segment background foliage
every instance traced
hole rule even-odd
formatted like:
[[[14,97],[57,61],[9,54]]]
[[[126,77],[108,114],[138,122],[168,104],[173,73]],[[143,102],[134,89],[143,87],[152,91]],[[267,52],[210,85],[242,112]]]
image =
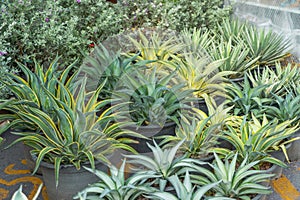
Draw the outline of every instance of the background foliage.
[[[168,28],[180,31],[185,28],[201,27],[210,28],[214,27],[215,22],[219,21],[229,16],[230,8],[222,8],[222,0],[214,0],[206,1],[196,0],[188,4],[183,0],[154,0],[150,1],[146,0],[120,0],[117,4],[113,4],[105,0],[43,0],[1,0],[0,5],[0,76],[5,71],[10,71],[17,72],[16,60],[27,65],[31,69],[33,65],[33,57],[40,63],[46,65],[58,55],[61,55],[61,68],[71,63],[78,57],[80,63],[85,55],[89,54],[93,49],[94,44],[98,44],[108,37],[132,28],[143,27],[151,27],[158,26],[164,28]],[[7,93],[2,87],[0,90],[0,98],[6,97]]]

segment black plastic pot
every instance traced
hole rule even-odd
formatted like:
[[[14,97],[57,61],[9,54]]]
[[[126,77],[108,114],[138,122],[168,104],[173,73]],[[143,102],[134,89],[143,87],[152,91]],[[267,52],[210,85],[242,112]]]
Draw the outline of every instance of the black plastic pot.
[[[134,149],[140,153],[144,153],[151,152],[151,151],[147,144],[148,143],[153,146],[153,139],[155,139],[156,143],[159,144],[161,140],[162,139],[156,139],[156,137],[166,135],[175,135],[176,122],[168,122],[162,127],[158,125],[138,126],[127,126],[126,129],[133,131],[134,131],[141,134],[150,139],[146,139],[134,137],[130,137],[138,142],[138,144],[130,144]]]
[[[282,150],[278,150],[278,151],[271,152],[270,155],[275,158],[278,158],[276,159],[283,161],[281,162],[285,162],[286,160],[286,158]],[[282,171],[283,171],[282,167],[275,165],[273,165],[275,169],[274,168],[273,172],[275,175],[274,179],[278,178],[282,175]],[[288,144],[286,147],[287,150],[289,150],[291,146],[291,144]]]
[[[291,146],[287,151],[290,161],[296,161],[300,160],[300,140],[296,140],[291,143]],[[293,135],[292,138],[300,137],[300,130],[296,131]]]
[[[191,106],[195,108],[197,108],[204,112],[204,113],[208,114],[208,108],[206,103],[204,99],[200,99],[196,102],[193,102]],[[217,96],[215,96],[214,99],[216,103],[217,107],[218,106],[224,102],[225,101],[225,97]]]
[[[40,167],[43,175],[43,180],[46,187],[48,198],[51,200],[71,200],[77,193],[81,191],[89,185],[87,184],[95,183],[100,179],[96,175],[86,170],[82,166],[79,171],[73,165],[69,165],[61,166],[59,176],[59,183],[57,188],[55,184],[55,180],[54,165],[44,162],[42,162]],[[107,166],[99,162],[96,165],[96,169],[107,172],[108,170]],[[89,164],[85,166],[90,167]]]

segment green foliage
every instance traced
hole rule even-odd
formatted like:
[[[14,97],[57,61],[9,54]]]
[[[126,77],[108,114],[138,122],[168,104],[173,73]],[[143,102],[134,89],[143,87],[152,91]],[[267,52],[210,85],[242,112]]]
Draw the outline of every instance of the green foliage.
[[[96,158],[105,162],[109,162],[105,156],[112,153],[117,148],[122,148],[134,152],[136,151],[125,143],[132,141],[123,137],[126,134],[136,137],[140,135],[130,131],[120,129],[127,124],[126,122],[114,123],[115,118],[111,111],[112,108],[108,108],[97,118],[96,111],[103,106],[102,102],[97,102],[97,98],[101,89],[101,85],[96,91],[88,93],[84,91],[85,85],[85,81],[79,86],[77,95],[73,96],[69,90],[65,87],[61,88],[64,94],[60,99],[55,98],[50,92],[45,89],[44,90],[54,111],[54,115],[51,115],[34,106],[29,102],[20,104],[16,102],[18,109],[16,113],[20,118],[19,123],[29,123],[38,128],[39,130],[23,132],[15,132],[15,134],[22,136],[9,145],[11,146],[21,141],[33,148],[32,154],[37,155],[36,165],[34,173],[40,165],[41,161],[45,161],[49,163],[53,163],[55,167],[55,172],[56,182],[58,185],[59,169],[62,164],[73,164],[78,170],[83,162],[89,162],[94,169],[94,159]]]
[[[29,104],[33,107],[37,108],[45,112],[51,116],[55,115],[55,110],[45,91],[47,91],[56,98],[61,99],[65,96],[64,91],[61,87],[65,87],[73,92],[74,85],[70,83],[75,81],[76,73],[72,75],[70,73],[76,66],[76,62],[69,65],[64,71],[59,69],[58,57],[53,60],[47,68],[34,61],[34,71],[32,71],[25,66],[24,64],[18,63],[22,73],[24,74],[24,77],[11,73],[6,73],[7,80],[2,82],[10,91],[14,95],[16,99],[8,100],[1,100],[2,105],[1,108],[9,112],[9,114],[2,114],[0,117],[1,120],[9,120],[10,122],[7,126],[8,128],[29,129],[35,129],[31,123],[25,123],[27,122],[20,123],[20,116],[17,114],[22,107],[21,103]]]
[[[245,119],[239,126],[239,128],[235,128],[230,125],[227,125],[227,130],[224,131],[224,135],[219,136],[228,141],[234,146],[234,150],[230,149],[220,148],[216,148],[215,151],[221,154],[226,157],[232,157],[236,152],[238,155],[238,159],[239,161],[243,160],[247,158],[248,162],[252,162],[260,160],[262,162],[267,162],[278,165],[282,167],[286,167],[286,164],[270,155],[270,152],[277,151],[282,149],[286,156],[286,152],[285,145],[300,138],[290,139],[294,132],[298,129],[298,125],[290,127],[292,120],[288,120],[278,124],[277,118],[269,122],[264,115],[263,120],[258,120],[253,114],[251,122]],[[253,166],[257,168],[260,166]]]
[[[117,148],[122,148],[134,152],[136,151],[126,144],[133,141],[122,136],[126,134],[137,137],[140,135],[130,131],[122,130],[123,126],[129,125],[125,122],[114,123],[120,113],[111,113],[118,106],[103,109],[111,100],[98,101],[98,96],[106,82],[105,81],[94,90],[90,92],[86,91],[87,77],[80,80],[75,79],[77,72],[69,77],[69,73],[73,66],[71,64],[65,71],[57,71],[57,58],[44,73],[42,65],[35,64],[35,72],[31,72],[26,66],[20,65],[26,77],[26,80],[13,74],[7,74],[12,78],[5,82],[17,98],[15,99],[3,101],[1,105],[2,108],[13,113],[1,115],[1,119],[9,120],[9,123],[5,124],[1,128],[1,132],[10,127],[15,128],[22,127],[22,131],[14,133],[21,136],[9,146],[21,141],[33,148],[32,154],[37,155],[35,172],[42,160],[55,164],[56,181],[58,180],[59,172],[59,166],[62,164],[72,164],[79,169],[83,162],[90,162],[94,167],[94,157],[105,162],[109,162],[105,156]],[[101,111],[101,115],[97,117],[96,112]]]
[[[185,52],[185,54],[181,57],[173,57],[173,60],[170,62],[164,62],[166,66],[172,70],[178,70],[177,84],[184,82],[186,84],[186,88],[194,90],[194,96],[198,98],[204,98],[204,95],[208,94],[209,95],[216,95],[218,94],[223,95],[225,77],[232,73],[227,71],[219,72],[219,67],[223,64],[224,60],[210,61],[209,57],[206,55],[203,56],[203,53],[195,55],[189,52]]]
[[[167,200],[165,199],[172,200],[199,200],[203,199],[205,193],[209,190],[217,185],[220,181],[218,183],[214,183],[201,187],[196,187],[192,185],[188,171],[187,171],[183,180],[183,181],[180,180],[177,175],[174,175],[169,178],[169,182],[171,183],[174,188],[176,192],[176,196],[168,192],[157,191],[152,193],[148,196],[147,197],[153,198],[161,200]],[[221,199],[221,198],[218,200],[227,200],[226,198]],[[217,200],[217,197],[213,199]]]
[[[280,63],[276,63],[276,67],[274,70],[267,68],[262,68],[264,69],[259,68],[252,73],[247,74],[250,84],[254,87],[260,86],[263,85],[267,85],[266,89],[262,92],[263,97],[274,98],[273,94],[274,94],[283,98],[285,98],[286,95],[290,93],[296,96],[299,92],[299,87],[297,87],[300,81],[300,68],[296,67],[292,67],[290,63],[286,66],[282,66]]]
[[[55,58],[57,54],[62,56],[64,63],[69,64],[77,58],[82,59],[83,57],[80,52],[89,53],[89,44],[102,40],[113,34],[118,33],[122,28],[118,25],[122,18],[115,6],[105,0],[101,0],[96,3],[91,0],[78,2],[71,0],[47,1],[32,0],[16,1],[4,0],[1,5],[2,13],[0,16],[0,21],[3,22],[1,28],[1,33],[0,37],[3,42],[0,46],[1,51],[7,51],[10,61],[9,66],[14,65],[14,60],[31,65],[34,57],[39,63],[46,64]]]
[[[136,173],[128,178],[125,178],[125,168],[126,160],[125,158],[119,170],[114,166],[110,165],[110,175],[109,175],[102,171],[97,170],[93,170],[89,168],[84,167],[93,174],[98,175],[99,181],[90,185],[82,191],[78,193],[75,199],[86,200],[92,199],[97,200],[95,199],[120,200],[134,200],[141,196],[143,193],[152,191],[155,189],[151,187],[151,182],[147,181],[151,178],[154,178],[155,176],[151,174],[147,173]]]
[[[249,58],[248,54],[250,50],[246,46],[242,40],[238,38],[237,39],[230,37],[229,36],[228,40],[224,40],[223,37],[217,44],[215,43],[214,42],[209,51],[210,56],[215,60],[225,60],[225,62],[219,67],[220,71],[233,71],[234,73],[228,76],[231,78],[242,77],[243,77],[245,72],[252,69],[256,67],[256,63],[259,58],[260,57],[253,58]],[[234,43],[233,40],[237,40]]]
[[[243,116],[244,115],[250,117],[250,113],[253,113],[255,115],[261,112],[261,109],[264,104],[269,105],[273,100],[269,98],[263,96],[264,92],[268,86],[268,85],[265,84],[254,86],[251,85],[245,73],[244,78],[244,83],[239,84],[237,83],[232,82],[232,83],[226,86],[226,94],[228,98],[227,101],[229,106],[234,106],[233,113],[235,115]]]
[[[250,58],[254,58],[259,57],[258,62],[259,65],[274,65],[276,61],[282,60],[287,54],[290,49],[291,44],[289,39],[285,38],[284,37],[284,36],[276,33],[271,30],[267,31],[264,29],[261,30],[255,27],[248,24],[247,24],[245,28],[245,31],[242,32],[242,36],[240,37],[244,38],[246,44],[249,50],[250,50],[249,55]]]
[[[197,164],[204,164],[204,162],[198,161],[194,159],[186,158],[185,156],[181,156],[177,157],[176,154],[179,148],[185,140],[182,140],[174,146],[170,148],[163,149],[157,145],[154,140],[154,146],[148,144],[148,145],[152,152],[153,156],[143,155],[144,154],[132,155],[127,155],[125,156],[131,160],[127,161],[137,167],[136,170],[141,171],[145,171],[153,175],[159,176],[155,178],[155,182],[159,187],[159,191],[164,191],[166,188],[168,182],[168,178],[176,174],[180,175],[184,173],[193,166]]]
[[[221,181],[220,183],[212,188],[214,195],[213,200],[215,196],[216,197],[236,199],[250,200],[250,197],[247,195],[256,194],[270,194],[271,192],[268,187],[259,184],[267,180],[274,175],[272,174],[266,174],[264,170],[257,170],[251,169],[261,161],[257,161],[248,163],[248,159],[246,157],[240,164],[237,160],[238,154],[235,154],[232,160],[226,159],[222,161],[217,154],[214,153],[215,161],[212,165],[213,171],[211,171],[201,167],[197,167],[197,171],[202,175],[192,175],[192,181],[197,184],[201,186],[215,183]]]
[[[277,95],[273,94],[274,98],[272,105],[267,105],[262,107],[262,113],[265,113],[268,118],[268,119],[272,119],[276,118],[281,123],[286,121],[293,120],[293,122],[290,126],[296,126],[299,120],[300,116],[300,95],[296,96],[295,96],[290,93],[283,97],[283,98]]]
[[[26,196],[22,191],[22,184],[19,189],[14,193],[11,200],[28,200],[28,198]],[[33,198],[32,199],[32,200],[36,200],[37,199],[39,194],[41,190],[43,185],[41,184],[38,188],[38,189]]]
[[[133,68],[143,67],[143,66],[154,61],[149,60],[141,61],[137,61],[138,53],[128,57],[118,52],[109,51],[108,49],[101,45],[99,47],[97,46],[92,54],[86,57],[84,61],[79,70],[79,77],[88,77],[87,89],[91,91],[98,87],[101,83],[106,82],[102,90],[99,95],[100,100],[111,98],[112,94],[120,80],[124,75],[124,74],[129,72]]]
[[[184,90],[184,84],[172,85],[172,79],[176,73],[175,71],[167,75],[161,75],[160,71],[156,72],[156,68],[152,68],[150,72],[147,72],[146,69],[134,69],[124,75],[114,93],[113,98],[120,99],[121,102],[129,102],[129,106],[121,108],[127,116],[129,120],[134,122],[138,125],[145,125],[154,124],[163,126],[164,122],[173,120],[176,121],[181,110],[188,107],[187,103],[192,101],[192,90]]]
[[[164,29],[171,29],[179,31],[183,30],[184,28],[191,29],[197,27],[210,28],[214,28],[217,22],[218,22],[225,18],[228,18],[230,13],[231,9],[230,7],[222,7],[223,1],[220,0],[202,1],[199,0],[193,1],[188,4],[183,0],[170,1],[162,0],[155,0],[150,3],[146,0],[121,0],[120,2],[124,9],[124,21],[127,22],[127,26],[132,27],[160,27]]]
[[[212,98],[205,99],[209,109],[209,115],[198,109],[194,107],[191,112],[181,117],[175,131],[176,135],[175,136],[167,135],[160,138],[164,138],[160,145],[166,144],[164,148],[171,146],[176,145],[178,141],[184,140],[183,144],[179,148],[180,151],[185,154],[189,157],[196,158],[203,158],[207,156],[218,144],[218,140],[219,136],[225,125],[233,121],[236,117],[230,115],[229,112],[233,107],[224,108],[224,104],[217,106]]]

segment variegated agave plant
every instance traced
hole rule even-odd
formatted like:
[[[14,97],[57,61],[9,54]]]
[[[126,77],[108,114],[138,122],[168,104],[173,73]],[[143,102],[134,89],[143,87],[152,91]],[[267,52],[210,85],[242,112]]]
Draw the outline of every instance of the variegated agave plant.
[[[28,199],[24,193],[22,191],[22,184],[16,192],[15,191],[11,199],[12,200],[28,200]],[[43,184],[41,184],[38,188],[36,192],[32,198],[32,200],[36,200],[37,199],[39,195],[41,190],[42,190]]]
[[[155,190],[151,185],[151,181],[147,180],[157,177],[155,175],[148,173],[137,173],[127,178],[125,176],[125,169],[126,159],[124,159],[120,168],[118,169],[114,166],[110,165],[110,175],[102,171],[97,170],[93,170],[85,167],[90,172],[95,174],[99,179],[99,181],[89,186],[82,191],[78,193],[75,199],[86,200],[93,199],[98,200],[96,199],[119,200],[135,200],[139,198],[143,193],[147,193]]]
[[[75,88],[77,92],[74,94],[65,86],[59,82],[61,93],[58,99],[50,91],[45,88],[42,90],[45,94],[49,103],[53,108],[53,114],[48,113],[35,106],[32,106],[31,102],[16,102],[11,106],[17,106],[18,110],[17,115],[20,123],[25,122],[37,128],[32,131],[13,132],[21,137],[8,146],[11,146],[18,142],[22,141],[34,149],[30,152],[37,156],[36,165],[34,172],[36,172],[42,161],[54,164],[55,170],[56,184],[58,184],[59,170],[61,165],[70,164],[79,169],[84,162],[89,162],[94,169],[94,159],[99,159],[104,162],[108,162],[106,155],[112,153],[117,148],[122,148],[134,152],[136,151],[125,143],[133,141],[123,136],[127,134],[132,136],[139,137],[140,135],[132,131],[128,131],[121,129],[128,123],[124,122],[115,123],[117,113],[112,113],[113,106],[103,111],[99,117],[95,113],[106,104],[102,101],[98,102],[97,100],[103,84],[95,91],[86,93],[85,91],[86,79],[83,79],[81,84]]]
[[[252,168],[259,163],[259,160],[252,162],[248,163],[248,159],[246,158],[241,162],[237,162],[238,153],[235,154],[232,159],[225,159],[223,162],[218,155],[214,153],[215,158],[215,162],[212,164],[210,164],[213,170],[211,171],[202,167],[197,166],[196,171],[200,174],[190,175],[193,183],[201,186],[205,186],[209,184],[220,183],[215,185],[211,190],[213,197],[207,199],[237,199],[250,200],[249,195],[266,194],[270,194],[271,192],[268,187],[261,185],[262,182],[266,181],[275,175],[267,173],[263,170],[256,170]]]

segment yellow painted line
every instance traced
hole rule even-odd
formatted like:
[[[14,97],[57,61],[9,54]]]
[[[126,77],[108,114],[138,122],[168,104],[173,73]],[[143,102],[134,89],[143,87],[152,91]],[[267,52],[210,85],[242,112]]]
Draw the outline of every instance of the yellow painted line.
[[[44,186],[43,185],[42,194],[43,200],[48,200],[48,196],[46,191],[46,187]]]
[[[26,159],[22,159],[21,162],[23,165],[27,165],[27,160]]]
[[[28,182],[33,184],[33,188],[29,195],[28,194],[28,199],[31,200],[34,196],[39,186],[42,182],[42,181],[40,178],[32,176],[27,176],[29,175],[26,176],[17,178],[10,181],[6,181],[6,180],[0,178],[0,184],[8,186],[17,185]],[[31,173],[31,171],[29,170],[20,170],[14,169],[15,165],[16,164],[11,164],[4,169],[4,173],[8,174],[9,175],[21,175]],[[7,198],[9,193],[15,191],[11,191],[1,188],[0,189],[0,200],[3,199]],[[44,200],[48,200],[45,185],[42,190],[42,196]],[[28,164],[26,160],[23,160],[20,162],[24,165]]]
[[[2,188],[0,188],[0,199],[4,199],[8,197],[9,191]]]
[[[11,181],[7,181],[2,179],[0,179],[0,184],[1,184],[5,185],[10,186],[18,184],[19,185],[21,183],[29,182],[33,184],[34,186],[34,188],[30,193],[28,197],[30,199],[32,199],[35,194],[37,190],[39,185],[42,183],[41,179],[40,179],[36,177],[33,177],[29,176],[27,177],[23,177],[17,178]]]
[[[300,168],[296,169],[300,171]]]
[[[12,164],[8,166],[7,166],[4,171],[6,174],[13,175],[25,174],[29,174],[32,172],[29,170],[17,170],[13,169],[15,165],[16,164]]]
[[[282,175],[281,177],[276,180],[273,180],[271,183],[272,186],[275,191],[280,195],[283,200],[295,200],[299,199],[300,195],[300,193],[289,180],[285,175]]]

